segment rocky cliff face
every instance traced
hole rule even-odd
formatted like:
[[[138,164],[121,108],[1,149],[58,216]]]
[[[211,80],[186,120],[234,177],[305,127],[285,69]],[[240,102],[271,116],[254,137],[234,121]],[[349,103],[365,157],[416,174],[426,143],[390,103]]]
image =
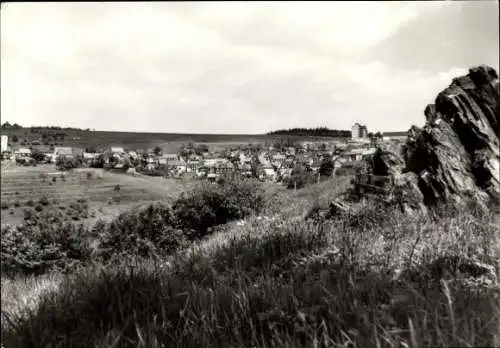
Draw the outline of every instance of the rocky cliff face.
[[[441,201],[460,201],[465,197],[473,196],[485,203],[489,200],[500,196],[500,155],[499,150],[500,116],[500,97],[497,71],[484,65],[470,69],[468,75],[453,79],[449,87],[438,94],[434,104],[428,105],[425,109],[426,125],[421,129],[414,126],[410,129],[408,139],[400,154],[383,151],[377,152],[372,161],[372,173],[382,175],[396,171],[396,188],[398,188],[398,182],[402,183],[402,191],[415,190],[411,196],[418,200],[420,196],[425,205],[429,206]],[[404,166],[397,161],[396,156],[401,156]]]

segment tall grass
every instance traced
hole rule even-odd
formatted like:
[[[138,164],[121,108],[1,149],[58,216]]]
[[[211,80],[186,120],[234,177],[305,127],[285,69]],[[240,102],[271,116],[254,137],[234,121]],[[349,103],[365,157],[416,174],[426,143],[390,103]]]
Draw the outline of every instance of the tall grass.
[[[146,261],[127,263],[109,268],[94,266],[64,278],[57,291],[41,294],[37,307],[21,316],[8,312],[9,321],[2,321],[3,330],[2,341],[5,347],[69,346],[76,347],[401,347],[469,347],[494,346],[499,344],[499,290],[495,283],[495,272],[480,263],[494,265],[498,257],[498,230],[490,215],[475,216],[466,210],[431,221],[427,215],[408,216],[389,211],[378,221],[358,216],[347,216],[317,225],[301,221],[248,218],[244,226],[233,226],[229,231],[218,233],[196,243],[188,250],[174,255],[168,262]]]

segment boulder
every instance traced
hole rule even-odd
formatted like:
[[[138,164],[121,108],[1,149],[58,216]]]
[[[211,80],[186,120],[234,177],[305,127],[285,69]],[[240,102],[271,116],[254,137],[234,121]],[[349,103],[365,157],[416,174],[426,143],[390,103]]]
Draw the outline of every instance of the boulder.
[[[377,148],[377,149],[369,161],[369,165],[372,174],[382,176],[400,173],[405,164],[400,154],[394,149],[387,149]]]

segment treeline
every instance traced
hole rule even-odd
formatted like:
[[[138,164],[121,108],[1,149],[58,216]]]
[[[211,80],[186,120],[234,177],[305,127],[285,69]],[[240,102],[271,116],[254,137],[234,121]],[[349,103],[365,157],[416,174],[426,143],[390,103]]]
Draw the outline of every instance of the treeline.
[[[30,129],[32,133],[35,133],[39,131],[50,130],[65,130],[78,131],[87,132],[91,130],[89,128],[85,129],[76,128],[72,127],[47,126],[40,126],[24,127],[16,123],[12,124],[8,123],[10,122],[6,122],[1,125],[2,130],[3,129],[20,129],[25,128]]]
[[[351,137],[351,131],[345,130],[333,130],[326,127],[318,127],[316,128],[297,128],[278,130],[267,133],[269,135],[288,135],[305,136],[328,137],[339,137],[346,138]]]
[[[12,126],[9,122],[6,122],[1,125],[2,130],[3,129],[19,129],[23,128],[23,127],[16,123],[15,122]]]

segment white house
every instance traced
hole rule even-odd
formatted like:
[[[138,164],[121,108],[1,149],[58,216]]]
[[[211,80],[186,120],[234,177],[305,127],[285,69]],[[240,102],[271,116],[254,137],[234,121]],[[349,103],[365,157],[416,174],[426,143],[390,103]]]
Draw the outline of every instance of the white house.
[[[384,141],[395,140],[406,140],[408,135],[408,132],[404,131],[403,132],[399,132],[395,131],[397,132],[384,132],[383,135],[383,139]]]
[[[31,157],[31,153],[32,155],[31,149],[27,148],[18,148],[14,153],[15,157],[20,159],[21,158],[27,158]]]
[[[123,147],[111,147],[111,149],[110,150],[112,154],[120,154],[118,155],[124,154],[126,153]]]
[[[6,135],[1,135],[1,140],[0,153],[2,153],[6,151],[8,151],[8,136]]]
[[[73,151],[71,147],[55,147],[54,150],[54,157],[56,157],[60,155],[67,156],[71,156],[73,155]]]

